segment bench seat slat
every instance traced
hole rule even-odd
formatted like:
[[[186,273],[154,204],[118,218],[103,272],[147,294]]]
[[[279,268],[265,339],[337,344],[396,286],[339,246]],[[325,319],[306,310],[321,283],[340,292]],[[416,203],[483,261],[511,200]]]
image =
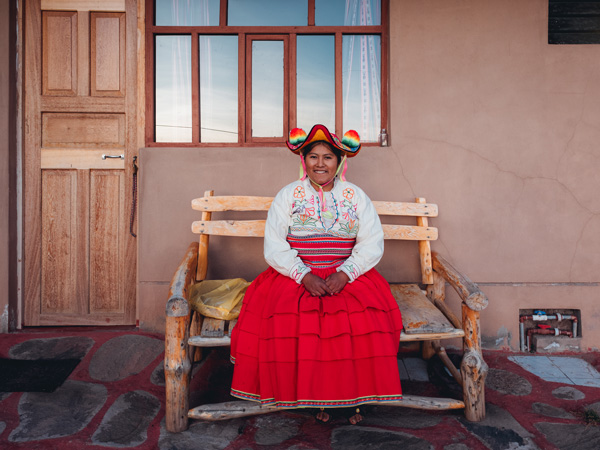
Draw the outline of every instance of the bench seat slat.
[[[211,196],[194,199],[192,202],[192,208],[196,210],[208,212],[237,211],[267,211],[272,203],[273,197],[240,196]],[[438,206],[435,204],[403,202],[373,201],[376,210],[379,215],[406,216],[415,216],[438,217]]]
[[[402,315],[404,330],[406,334],[437,333],[444,333],[451,332],[456,329],[431,301],[426,296],[418,286],[414,284],[405,285],[397,284],[392,284],[391,287],[392,294],[396,300]]]
[[[245,237],[264,237],[265,220],[215,220],[213,221],[195,221],[192,225],[192,231],[198,234]],[[407,240],[436,240],[438,236],[438,230],[434,227],[424,227],[404,225],[397,225],[383,224],[384,239]]]
[[[434,340],[443,340],[447,339],[460,338],[464,337],[464,331],[461,329],[453,329],[453,331],[441,333],[418,333],[406,334],[403,330],[401,333],[400,342],[412,342]],[[191,336],[188,341],[189,345],[200,347],[213,347],[230,346],[231,342],[230,336],[225,336],[218,338],[214,338],[198,336]]]

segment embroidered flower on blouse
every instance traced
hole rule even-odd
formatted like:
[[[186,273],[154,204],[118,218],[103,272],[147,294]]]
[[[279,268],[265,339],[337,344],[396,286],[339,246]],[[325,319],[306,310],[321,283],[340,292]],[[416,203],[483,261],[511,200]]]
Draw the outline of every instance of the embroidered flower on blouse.
[[[294,193],[294,198],[299,198],[301,199],[305,197],[305,192],[303,187],[301,186],[299,186],[295,188]]]
[[[311,226],[312,227],[316,226],[317,222],[317,219],[311,217],[305,214],[298,214],[293,217],[293,225]]]
[[[349,222],[341,223],[340,224],[340,231],[345,233],[348,235],[353,236],[357,234],[358,232],[358,223],[354,220],[351,219],[347,221]]]
[[[349,188],[345,188],[342,194],[345,198],[349,200],[353,198],[354,197],[354,193],[353,189]]]

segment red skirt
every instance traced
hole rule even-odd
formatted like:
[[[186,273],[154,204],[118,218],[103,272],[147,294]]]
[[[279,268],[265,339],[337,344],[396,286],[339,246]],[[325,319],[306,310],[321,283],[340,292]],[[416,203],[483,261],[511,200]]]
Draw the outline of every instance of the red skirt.
[[[269,267],[248,287],[238,322],[232,333],[231,360],[235,365],[231,394],[236,397],[282,407],[341,407],[398,400],[402,398],[397,358],[402,321],[400,311],[385,280],[374,268],[346,285],[340,293],[332,296],[315,297],[310,295],[303,285]],[[335,272],[335,268],[319,269],[312,268],[312,273],[324,278]]]

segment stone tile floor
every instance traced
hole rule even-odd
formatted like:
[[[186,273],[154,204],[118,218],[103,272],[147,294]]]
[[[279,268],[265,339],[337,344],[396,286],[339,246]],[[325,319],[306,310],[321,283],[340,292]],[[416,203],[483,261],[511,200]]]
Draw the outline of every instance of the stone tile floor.
[[[164,347],[162,336],[134,331],[102,331],[1,334],[0,356],[24,359],[81,357],[82,361],[64,384],[53,393],[0,393],[0,449],[95,449],[118,448],[154,449],[283,449],[296,450],[319,449],[404,449],[477,450],[482,449],[600,449],[600,426],[593,421],[600,413],[600,390],[597,384],[600,353],[539,356],[500,352],[485,352],[485,358],[490,368],[486,386],[487,418],[479,423],[467,422],[460,411],[434,412],[380,406],[369,409],[363,422],[356,426],[349,425],[345,417],[337,415],[327,424],[317,423],[311,410],[297,410],[214,423],[192,422],[188,430],[177,434],[168,433],[164,426],[164,380],[162,363]],[[191,401],[192,405],[229,400],[228,391],[232,371],[226,348],[206,353],[203,361],[195,366]],[[434,363],[427,364],[411,355],[402,355],[399,364],[405,394],[460,397],[460,387],[440,383],[451,379],[442,368]]]
[[[546,381],[554,382],[573,385],[587,386],[600,388],[600,374],[595,368],[585,361],[576,357],[558,356],[548,356],[538,355],[536,356],[510,356],[508,359],[518,364],[525,369],[530,372]]]

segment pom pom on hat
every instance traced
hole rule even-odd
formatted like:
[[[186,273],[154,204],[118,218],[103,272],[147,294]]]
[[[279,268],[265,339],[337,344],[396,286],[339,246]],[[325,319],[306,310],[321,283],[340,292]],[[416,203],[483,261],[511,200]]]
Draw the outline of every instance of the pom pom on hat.
[[[295,146],[300,144],[306,140],[307,136],[307,134],[303,129],[299,128],[293,128],[290,132],[288,141],[291,145]]]
[[[360,144],[360,138],[358,134],[355,130],[348,130],[344,135],[341,142],[345,145],[351,148],[355,148],[359,146]]]

